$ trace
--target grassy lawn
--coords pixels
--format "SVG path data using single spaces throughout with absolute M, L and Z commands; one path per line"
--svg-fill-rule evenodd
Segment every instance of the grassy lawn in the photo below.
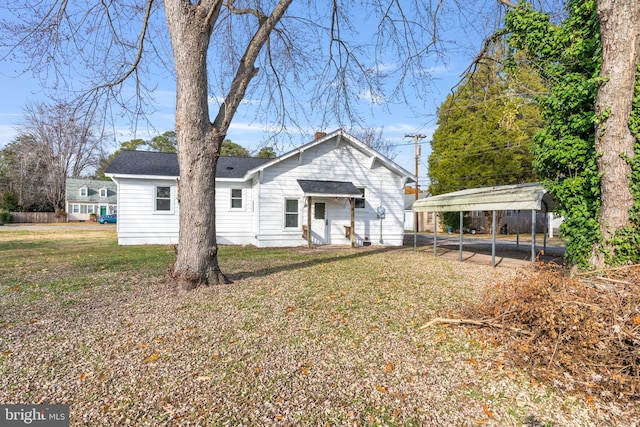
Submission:
M 174 258 L 173 247 L 160 246 L 117 247 L 115 231 L 98 228 L 87 230 L 1 230 L 0 240 L 0 403 L 70 403 L 72 425 L 472 425 L 591 425 L 611 423 L 615 412 L 579 395 L 562 395 L 512 367 L 500 349 L 483 339 L 482 330 L 443 326 L 422 330 L 418 328 L 434 316 L 455 316 L 459 307 L 492 291 L 495 284 L 512 280 L 518 271 L 432 257 L 432 248 L 385 248 L 259 249 L 248 247 L 220 247 L 220 265 L 234 284 L 182 293 L 166 280 L 166 270 Z

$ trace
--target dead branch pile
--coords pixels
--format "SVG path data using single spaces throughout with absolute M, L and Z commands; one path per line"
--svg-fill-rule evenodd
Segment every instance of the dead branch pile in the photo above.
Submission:
M 491 329 L 491 334 L 499 336 L 512 356 L 512 360 L 535 375 L 568 390 L 581 390 L 604 399 L 635 400 L 640 398 L 640 265 L 597 271 L 569 277 L 561 268 L 524 272 L 511 283 L 489 289 L 488 302 L 470 309 L 464 316 L 483 319 L 486 323 L 506 325 L 510 328 Z M 518 330 L 528 331 L 532 334 L 514 333 Z

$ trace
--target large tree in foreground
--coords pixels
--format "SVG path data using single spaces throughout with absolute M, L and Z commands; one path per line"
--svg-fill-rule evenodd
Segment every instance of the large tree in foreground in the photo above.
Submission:
M 572 0 L 567 2 L 567 17 L 561 24 L 554 23 L 548 15 L 527 6 L 512 10 L 507 16 L 507 29 L 511 32 L 510 43 L 528 55 L 549 82 L 550 93 L 538 98 L 546 123 L 545 129 L 537 135 L 536 165 L 547 186 L 558 199 L 560 213 L 567 219 L 563 225 L 569 259 L 578 265 L 598 267 L 608 264 L 640 260 L 638 212 L 640 201 L 638 162 L 633 153 L 640 149 L 637 138 L 639 105 L 632 109 L 640 49 L 640 2 L 633 0 L 615 2 L 610 0 Z
M 174 56 L 177 88 L 176 133 L 179 142 L 178 159 L 180 167 L 179 193 L 180 213 L 179 241 L 177 258 L 171 272 L 172 277 L 183 287 L 189 288 L 201 284 L 213 284 L 227 282 L 220 269 L 217 258 L 215 196 L 215 178 L 217 161 L 231 122 L 252 80 L 258 72 L 255 63 L 264 46 L 291 4 L 292 0 L 280 0 L 268 15 L 259 9 L 247 10 L 242 13 L 254 14 L 257 21 L 253 35 L 239 61 L 236 72 L 226 97 L 212 122 L 209 115 L 208 94 L 207 56 L 211 38 L 223 6 L 223 1 L 203 1 L 195 6 L 188 2 L 175 0 L 165 0 L 165 10 Z M 233 9 L 233 1 L 229 5 Z

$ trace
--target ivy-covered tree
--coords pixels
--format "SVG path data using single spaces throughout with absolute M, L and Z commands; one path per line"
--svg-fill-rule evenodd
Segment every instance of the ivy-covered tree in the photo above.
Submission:
M 463 189 L 491 185 L 499 185 L 530 182 L 534 180 L 532 145 L 534 133 L 541 128 L 542 122 L 537 105 L 533 102 L 531 94 L 543 90 L 539 76 L 525 65 L 510 68 L 508 73 L 502 64 L 503 50 L 495 46 L 492 55 L 478 63 L 475 72 L 469 74 L 455 92 L 449 95 L 438 111 L 438 126 L 432 138 L 432 152 L 429 159 L 430 192 L 435 195 Z
M 601 29 L 608 24 L 606 19 L 615 19 L 597 8 L 611 2 L 591 0 L 567 0 L 567 18 L 560 24 L 554 23 L 547 14 L 537 11 L 526 5 L 512 10 L 507 14 L 506 28 L 510 33 L 509 44 L 527 54 L 528 62 L 532 60 L 550 86 L 549 93 L 537 98 L 545 121 L 545 128 L 536 135 L 535 154 L 535 166 L 546 186 L 559 201 L 558 213 L 566 219 L 561 229 L 567 241 L 567 258 L 573 263 L 583 267 L 640 260 L 640 231 L 638 227 L 638 206 L 640 198 L 638 166 L 638 101 L 638 79 L 636 78 L 635 102 L 629 121 L 629 112 L 620 111 L 631 107 L 631 98 L 625 108 L 601 90 L 620 76 L 603 69 L 603 49 Z M 635 19 L 635 43 L 639 43 L 640 16 L 636 1 L 636 13 L 626 12 L 627 18 Z M 620 143 L 627 139 L 617 127 L 619 120 L 633 140 L 629 147 L 620 147 Z M 624 54 L 638 66 L 637 52 L 627 49 Z M 617 218 L 613 210 L 626 212 L 627 220 Z M 619 89 L 619 98 L 625 98 L 624 89 Z M 617 136 L 612 143 L 610 134 L 615 131 Z M 627 194 L 632 194 L 633 200 L 629 203 Z

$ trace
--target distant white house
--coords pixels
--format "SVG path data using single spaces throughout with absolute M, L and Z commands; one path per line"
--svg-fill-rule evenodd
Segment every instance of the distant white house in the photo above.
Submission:
M 275 159 L 221 157 L 218 162 L 216 177 L 216 228 L 218 244 L 250 244 L 260 247 L 296 246 L 333 244 L 378 245 L 402 245 L 404 236 L 405 184 L 415 181 L 415 177 L 403 168 L 342 130 L 328 134 L 318 133 L 315 140 Z M 143 244 L 174 244 L 178 242 L 180 207 L 176 197 L 179 169 L 176 154 L 138 151 L 122 151 L 104 173 L 118 185 L 118 241 L 120 245 Z
M 67 178 L 65 189 L 67 221 L 71 222 L 78 221 L 87 221 L 92 219 L 92 214 L 96 216 L 114 214 L 117 210 L 117 186 L 111 181 L 105 181 L 85 179 L 77 179 Z

